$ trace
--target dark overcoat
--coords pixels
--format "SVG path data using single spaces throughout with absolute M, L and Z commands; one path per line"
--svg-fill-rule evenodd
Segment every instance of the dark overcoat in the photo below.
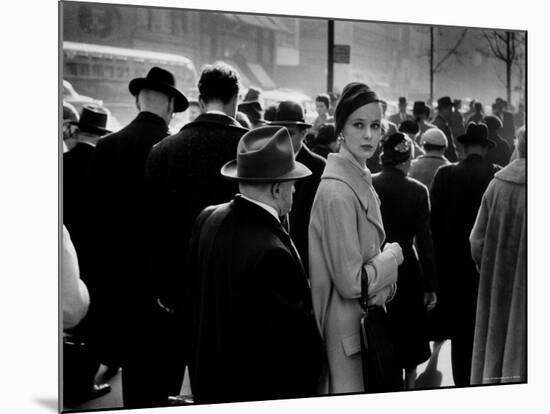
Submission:
M 90 144 L 81 142 L 76 144 L 74 148 L 68 152 L 63 154 L 63 223 L 69 232 L 77 254 L 81 279 L 87 284 L 89 283 L 89 264 L 93 257 L 90 251 L 90 231 L 91 218 L 94 213 L 91 209 L 89 195 L 90 190 L 89 177 L 89 170 L 94 152 L 94 146 Z
M 237 184 L 223 178 L 220 173 L 221 167 L 227 162 L 235 158 L 240 137 L 248 131 L 240 126 L 235 119 L 223 114 L 207 113 L 199 116 L 192 122 L 183 127 L 180 132 L 165 139 L 153 148 L 147 162 L 146 172 L 147 190 L 147 204 L 150 233 L 150 259 L 149 266 L 151 273 L 155 275 L 156 282 L 152 287 L 164 305 L 186 313 L 179 306 L 183 303 L 181 296 L 185 288 L 186 271 L 185 266 L 186 254 L 193 224 L 199 213 L 207 206 L 227 202 L 238 190 Z
M 487 160 L 492 163 L 504 167 L 510 162 L 512 151 L 507 141 L 506 141 L 498 135 L 489 136 L 489 139 L 495 143 L 494 147 L 490 148 L 487 156 Z
M 397 292 L 393 300 L 387 304 L 388 314 L 396 340 L 396 348 L 401 367 L 412 368 L 429 358 L 430 354 L 426 321 L 426 312 L 423 301 L 425 292 L 432 292 L 436 289 L 434 252 L 430 229 L 429 194 L 426 186 L 414 179 L 408 177 L 398 169 L 384 166 L 380 173 L 373 175 L 373 185 L 380 199 L 382 216 L 387 242 L 397 242 L 402 248 L 404 259 L 398 270 Z M 413 244 L 416 238 L 418 250 Z
M 312 206 L 318 186 L 321 180 L 321 176 L 324 170 L 326 162 L 324 158 L 314 153 L 303 144 L 296 157 L 296 161 L 300 162 L 310 169 L 312 173 L 309 177 L 299 180 L 295 183 L 295 188 L 294 199 L 292 209 L 289 215 L 290 234 L 296 246 L 301 258 L 308 277 L 309 277 L 308 268 L 308 236 L 310 216 Z
M 196 220 L 190 246 L 190 254 L 192 313 L 192 355 L 190 367 L 190 380 L 195 401 L 201 403 L 257 400 L 311 396 L 315 393 L 322 360 L 322 345 L 313 314 L 309 286 L 299 258 L 288 235 L 276 218 L 259 206 L 237 195 L 230 203 L 206 208 Z
M 483 194 L 494 175 L 500 168 L 479 155 L 471 155 L 458 163 L 440 167 L 436 173 L 431 189 L 431 225 L 435 251 L 438 286 L 437 292 L 438 300 L 436 308 L 431 312 L 435 318 L 433 336 L 438 339 L 464 335 L 464 331 L 473 333 L 479 274 L 471 256 L 469 238 L 481 201 Z
M 453 134 L 448 122 L 440 115 L 438 114 L 436 118 L 433 120 L 433 124 L 442 131 L 445 135 L 447 139 L 447 146 L 444 155 L 449 161 L 454 162 L 458 160 L 458 156 L 457 154 L 455 142 Z

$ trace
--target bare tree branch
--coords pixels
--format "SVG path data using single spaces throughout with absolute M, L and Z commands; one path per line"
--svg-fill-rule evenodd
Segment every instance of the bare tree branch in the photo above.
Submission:
M 461 34 L 456 43 L 447 53 L 435 66 L 433 71 L 436 73 L 440 72 L 444 63 L 452 56 L 457 54 L 458 49 L 460 46 L 465 37 L 468 30 L 469 29 L 464 29 Z

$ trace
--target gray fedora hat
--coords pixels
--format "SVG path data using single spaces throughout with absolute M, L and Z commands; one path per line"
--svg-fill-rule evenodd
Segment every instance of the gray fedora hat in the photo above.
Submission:
M 311 171 L 303 164 L 295 161 L 293 148 L 289 132 L 285 127 L 273 126 L 265 126 L 250 131 L 242 136 L 238 144 L 236 159 L 225 164 L 221 169 L 221 174 L 226 178 L 234 181 L 264 183 L 296 180 L 311 175 Z

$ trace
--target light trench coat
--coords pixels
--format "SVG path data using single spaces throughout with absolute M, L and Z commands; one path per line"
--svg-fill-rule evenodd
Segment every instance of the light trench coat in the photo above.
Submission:
M 390 250 L 382 253 L 380 249 L 385 238 L 378 197 L 373 187 L 369 170 L 361 166 L 344 147 L 339 154 L 330 154 L 312 207 L 309 230 L 309 253 L 310 277 L 313 305 L 317 323 L 324 341 L 328 364 L 322 383 L 320 394 L 364 392 L 360 345 L 360 322 L 362 311 L 358 300 L 361 296 L 361 274 L 365 269 L 369 280 L 369 296 L 377 296 L 376 302 L 384 303 L 395 286 L 398 264 Z

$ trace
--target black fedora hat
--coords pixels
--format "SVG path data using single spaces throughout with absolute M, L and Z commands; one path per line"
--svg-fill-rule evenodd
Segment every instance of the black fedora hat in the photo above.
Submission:
M 298 103 L 293 101 L 284 101 L 279 103 L 275 116 L 274 120 L 270 122 L 270 125 L 274 125 L 289 126 L 295 125 L 300 126 L 305 128 L 309 128 L 313 125 L 305 123 L 303 106 Z
M 399 126 L 399 132 L 415 134 L 418 133 L 419 129 L 418 124 L 415 122 L 411 120 L 404 120 Z
M 256 123 L 265 123 L 262 113 L 262 107 L 259 101 L 245 101 L 238 105 L 238 111 L 242 112 L 247 115 L 250 120 Z
M 238 143 L 236 159 L 225 164 L 221 169 L 221 174 L 225 177 L 234 181 L 263 183 L 295 180 L 309 176 L 311 172 L 306 166 L 295 160 L 290 134 L 286 128 L 275 126 L 264 126 L 248 132 L 242 136 Z
M 130 81 L 129 85 L 129 89 L 132 95 L 135 96 L 143 89 L 150 89 L 165 93 L 175 99 L 174 106 L 174 112 L 183 112 L 188 108 L 189 104 L 187 99 L 184 94 L 175 87 L 176 84 L 174 75 L 170 72 L 164 69 L 157 67 L 152 67 L 145 78 L 136 78 Z
M 438 99 L 437 103 L 438 105 L 437 107 L 438 109 L 443 108 L 449 108 L 453 106 L 453 103 L 450 97 L 449 96 L 445 96 Z
M 412 111 L 414 115 L 417 115 L 424 114 L 427 107 L 424 101 L 415 101 L 413 105 L 413 109 Z
M 111 131 L 105 128 L 107 123 L 108 115 L 107 111 L 103 108 L 97 105 L 85 104 L 82 108 L 80 116 L 78 121 L 71 121 L 69 124 L 77 126 L 81 131 L 97 135 L 104 135 L 110 133 Z
M 478 123 L 470 122 L 467 127 L 466 133 L 457 137 L 458 142 L 464 145 L 478 145 L 489 146 L 490 148 L 495 146 L 494 142 L 488 138 L 488 128 L 486 124 L 482 123 Z

